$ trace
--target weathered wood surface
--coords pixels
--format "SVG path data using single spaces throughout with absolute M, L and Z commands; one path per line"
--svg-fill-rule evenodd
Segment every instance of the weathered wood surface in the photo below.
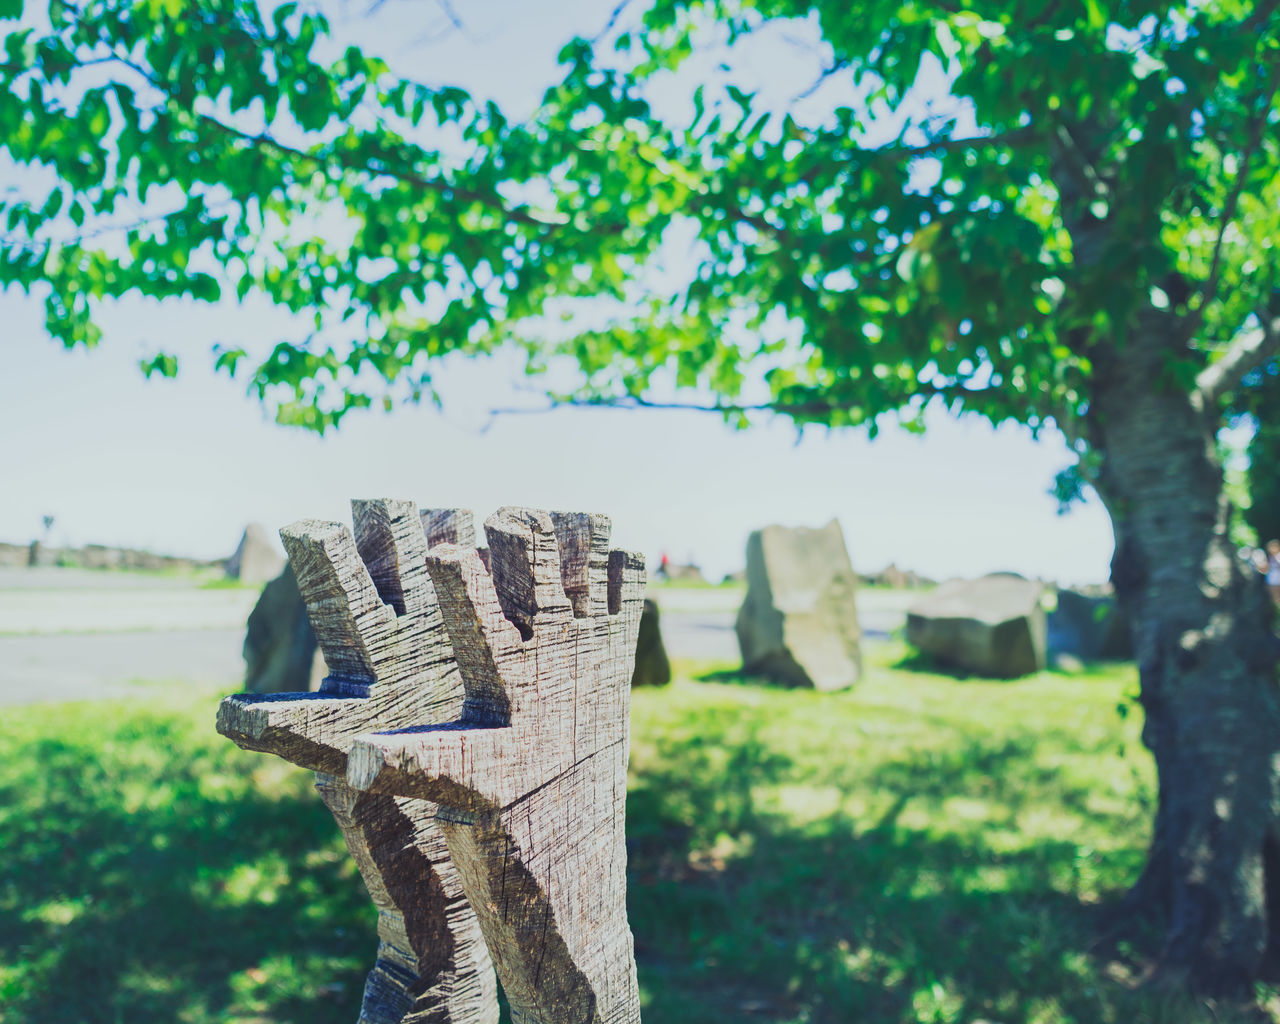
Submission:
M 218 726 L 244 746 L 275 752 L 323 773 L 321 788 L 345 829 L 356 860 L 377 863 L 376 840 L 382 832 L 361 822 L 413 818 L 412 809 L 439 806 L 431 825 L 443 835 L 453 869 L 484 936 L 517 1024 L 636 1024 L 640 1014 L 632 942 L 625 909 L 625 788 L 629 735 L 629 687 L 643 599 L 643 558 L 608 548 L 609 521 L 603 516 L 503 508 L 486 522 L 487 560 L 461 525 L 447 537 L 435 514 L 411 515 L 409 502 L 356 505 L 357 543 L 336 524 L 300 523 L 283 533 L 331 672 L 320 693 L 281 699 L 237 697 L 224 702 Z M 381 866 L 370 891 L 408 921 L 399 871 Z M 441 868 L 441 897 L 430 904 L 432 922 L 448 915 Z M 414 951 L 421 971 L 426 947 Z M 466 929 L 451 921 L 450 936 Z
M 433 1024 L 496 1022 L 498 1018 L 494 972 L 475 915 L 469 907 L 436 820 L 437 806 L 426 801 L 359 793 L 335 776 L 317 772 L 317 788 L 342 830 L 344 837 L 378 912 L 379 944 L 375 966 L 367 978 L 359 1021 L 363 1024 L 394 1022 Z
M 464 691 L 426 568 L 428 518 L 436 540 L 474 539 L 470 513 L 456 509 L 419 513 L 410 501 L 353 502 L 355 535 L 339 524 L 301 521 L 281 533 L 315 632 L 331 670 L 317 693 L 245 694 L 225 698 L 218 714 L 218 730 L 245 748 L 273 753 L 317 772 L 317 788 L 338 822 L 379 915 L 379 949 L 367 981 L 359 1022 L 366 1024 L 497 1024 L 496 980 L 490 958 L 435 819 L 437 806 L 427 801 L 358 793 L 345 784 L 348 751 L 357 734 L 454 720 L 462 714 Z
M 630 684 L 643 598 L 644 565 L 641 556 L 608 549 L 609 522 L 605 517 L 503 509 L 485 523 L 492 572 L 486 570 L 474 548 L 434 547 L 427 560 L 466 690 L 464 714 L 456 724 L 360 737 L 352 747 L 347 782 L 362 791 L 433 800 L 441 805 L 438 821 L 483 932 L 517 1024 L 632 1024 L 640 1019 L 632 940 L 626 916 L 624 819 Z

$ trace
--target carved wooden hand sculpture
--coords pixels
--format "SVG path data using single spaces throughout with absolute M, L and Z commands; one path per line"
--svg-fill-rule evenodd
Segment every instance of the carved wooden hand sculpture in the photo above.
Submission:
M 281 533 L 330 673 L 318 693 L 228 696 L 219 709 L 218 730 L 245 748 L 273 753 L 317 772 L 317 788 L 337 820 L 379 913 L 377 961 L 366 982 L 360 1024 L 497 1024 L 498 1008 L 492 964 L 435 820 L 437 807 L 424 800 L 358 792 L 345 784 L 348 751 L 358 734 L 456 720 L 463 714 L 464 688 L 426 568 L 428 543 L 445 541 L 474 546 L 474 532 L 469 512 L 449 510 L 419 513 L 410 501 L 353 502 L 355 537 L 341 524 L 303 521 Z
M 457 722 L 361 737 L 351 746 L 347 781 L 360 792 L 426 799 L 442 805 L 437 819 L 470 903 L 476 912 L 516 1024 L 638 1024 L 639 1008 L 632 939 L 626 916 L 624 816 L 629 730 L 629 684 L 641 611 L 644 569 L 640 556 L 608 549 L 609 521 L 602 516 L 503 509 L 486 521 L 490 569 L 471 546 L 433 546 L 426 559 L 466 692 Z
M 243 747 L 277 754 L 318 772 L 318 789 L 337 818 L 379 911 L 379 958 L 368 979 L 361 1020 L 373 1024 L 428 1021 L 491 1022 L 498 1017 L 490 959 L 477 937 L 477 918 L 518 1024 L 639 1024 L 639 1000 L 625 902 L 625 797 L 630 681 L 641 611 L 644 570 L 641 556 L 608 549 L 609 521 L 602 516 L 503 509 L 486 523 L 492 573 L 475 548 L 469 515 L 447 511 L 421 514 L 408 502 L 354 502 L 355 538 L 340 524 L 305 521 L 281 532 L 330 672 L 318 694 L 239 695 L 223 701 L 217 727 Z

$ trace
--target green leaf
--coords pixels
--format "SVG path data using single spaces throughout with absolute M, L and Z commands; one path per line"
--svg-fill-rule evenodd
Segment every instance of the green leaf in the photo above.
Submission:
M 157 353 L 153 358 L 140 360 L 140 367 L 148 380 L 154 375 L 158 374 L 166 378 L 176 377 L 178 370 L 178 361 L 176 356 L 165 353 Z
M 235 376 L 239 362 L 248 355 L 243 348 L 233 348 L 227 349 L 215 344 L 214 350 L 216 357 L 214 365 L 215 371 L 225 372 L 230 376 Z

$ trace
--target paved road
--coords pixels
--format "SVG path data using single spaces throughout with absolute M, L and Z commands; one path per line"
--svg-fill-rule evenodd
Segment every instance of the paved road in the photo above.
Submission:
M 242 628 L 259 595 L 259 587 L 206 587 L 197 579 L 133 573 L 56 569 L 0 570 L 0 636 L 126 631 L 234 629 Z
M 703 659 L 732 662 L 740 657 L 734 622 L 734 612 L 693 613 L 687 612 L 662 612 L 660 620 L 663 641 L 669 656 L 674 658 Z
M 217 574 L 193 575 L 52 567 L 17 568 L 0 566 L 0 593 L 15 590 L 183 590 L 198 589 L 205 580 L 217 578 Z
M 141 692 L 145 683 L 207 683 L 235 691 L 243 678 L 242 647 L 245 621 L 257 595 L 253 589 L 204 589 L 188 580 L 123 573 L 100 573 L 57 570 L 0 570 L 0 705 L 124 696 Z M 704 589 L 655 587 L 650 591 L 661 607 L 664 640 L 671 657 L 732 662 L 740 657 L 733 622 L 743 595 L 741 588 Z M 859 617 L 867 637 L 883 637 L 901 626 L 912 594 L 865 590 L 859 593 Z
M 127 696 L 140 693 L 140 683 L 171 682 L 177 684 L 206 683 L 226 686 L 228 693 L 237 690 L 245 672 L 240 650 L 245 636 L 242 628 L 232 629 L 10 636 L 0 636 L 0 705 Z
M 671 657 L 733 661 L 741 657 L 733 624 L 744 593 L 740 588 L 689 589 L 654 587 L 650 592 L 659 605 L 664 643 Z M 863 589 L 857 596 L 859 620 L 864 636 L 870 639 L 885 639 L 905 624 L 906 608 L 916 597 L 915 593 Z
M 203 577 L 56 568 L 0 569 L 0 705 L 124 696 L 142 692 L 146 683 L 215 684 L 234 691 L 243 677 L 242 647 L 245 621 L 258 596 L 257 587 L 208 588 Z

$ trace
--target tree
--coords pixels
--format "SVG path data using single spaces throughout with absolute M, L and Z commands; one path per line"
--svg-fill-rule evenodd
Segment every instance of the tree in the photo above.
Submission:
M 1115 524 L 1114 584 L 1133 621 L 1147 740 L 1159 771 L 1159 803 L 1147 866 L 1130 899 L 1167 923 L 1163 965 L 1207 991 L 1246 990 L 1280 940 L 1280 712 L 1270 608 L 1259 580 L 1233 549 L 1216 436 L 1241 381 L 1271 365 L 1280 347 L 1274 238 L 1280 237 L 1279 5 L 1218 0 L 1170 5 L 1116 0 L 871 0 L 656 0 L 594 43 L 577 39 L 563 51 L 564 78 L 521 123 L 459 91 L 397 80 L 379 60 L 352 49 L 323 58 L 327 27 L 320 14 L 285 3 L 264 20 L 254 0 L 52 0 L 48 28 L 10 32 L 1 66 L 0 137 L 11 159 L 50 174 L 48 196 L 6 199 L 0 281 L 46 295 L 48 331 L 67 346 L 95 344 L 100 304 L 129 292 L 212 301 L 253 292 L 314 317 L 314 333 L 284 341 L 251 367 L 238 347 L 216 354 L 287 421 L 322 430 L 378 398 L 431 396 L 431 360 L 448 352 L 486 352 L 513 338 L 536 369 L 564 356 L 581 370 L 581 387 L 557 400 L 653 405 L 662 373 L 715 398 L 687 402 L 737 418 L 771 412 L 832 427 L 877 426 L 886 415 L 919 426 L 926 404 L 1065 432 Z M 819 26 L 827 60 L 814 87 L 841 78 L 856 98 L 811 116 L 765 103 L 733 71 L 733 49 L 793 18 Z M 690 86 L 692 116 L 681 123 L 655 115 L 646 92 L 658 77 Z M 692 89 L 690 56 L 716 47 L 730 70 Z M 566 330 L 555 319 L 600 296 L 588 309 L 591 330 Z M 690 260 L 667 259 L 681 230 L 696 235 Z M 921 89 L 931 73 L 950 90 L 925 104 Z M 177 356 L 159 352 L 147 370 L 173 373 Z

